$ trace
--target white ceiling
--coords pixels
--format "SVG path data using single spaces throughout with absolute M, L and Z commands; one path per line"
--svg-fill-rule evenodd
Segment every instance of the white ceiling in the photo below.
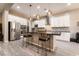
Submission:
M 28 16 L 26 17 L 31 17 L 29 16 L 33 17 L 33 15 L 40 14 L 38 15 L 42 16 L 46 15 L 45 9 L 47 9 L 51 10 L 53 14 L 61 13 L 62 12 L 69 11 L 74 9 L 78 9 L 79 8 L 79 4 L 77 3 L 74 4 L 73 2 L 72 4 L 68 6 L 67 3 L 16 3 L 11 7 L 11 10 L 13 10 L 17 12 L 18 12 L 23 14 Z M 40 6 L 40 9 L 38 11 L 37 6 Z M 32 6 L 33 7 L 28 6 L 31 4 Z M 20 6 L 20 8 L 17 8 L 17 6 Z

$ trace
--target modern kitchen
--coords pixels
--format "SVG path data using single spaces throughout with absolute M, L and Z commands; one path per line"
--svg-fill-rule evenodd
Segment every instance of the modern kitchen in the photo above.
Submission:
M 17 56 L 74 56 L 79 55 L 78 49 L 79 47 L 79 19 L 78 21 L 79 17 L 79 3 L 70 3 L 72 4 L 64 3 L 2 3 L 4 4 L 0 4 L 0 8 L 2 8 L 0 12 L 1 13 L 0 16 L 0 23 L 2 24 L 2 28 L 0 38 L 1 36 L 0 44 L 0 48 L 1 46 L 2 50 L 0 50 L 1 54 L 0 55 L 4 55 Z M 1 52 L 4 51 L 5 53 Z

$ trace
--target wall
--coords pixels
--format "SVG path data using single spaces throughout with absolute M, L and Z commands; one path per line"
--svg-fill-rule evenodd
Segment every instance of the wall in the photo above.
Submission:
M 69 13 L 70 15 L 70 23 L 71 27 L 70 25 L 71 36 L 72 38 L 76 38 L 75 37 L 76 32 L 79 32 L 79 26 L 77 26 L 77 22 L 79 22 L 79 10 L 75 11 L 73 11 Z
M 30 33 L 32 31 L 31 28 L 32 24 L 31 26 L 31 21 L 25 18 L 20 17 L 9 14 L 8 17 L 8 21 L 20 23 L 22 25 L 26 25 L 27 26 L 29 22 L 29 27 L 30 25 L 29 29 Z
M 2 23 L 2 15 L 0 15 L 0 23 Z
M 9 14 L 8 17 L 8 21 L 15 22 L 17 22 L 21 24 L 22 25 L 27 25 L 27 19 L 16 16 Z

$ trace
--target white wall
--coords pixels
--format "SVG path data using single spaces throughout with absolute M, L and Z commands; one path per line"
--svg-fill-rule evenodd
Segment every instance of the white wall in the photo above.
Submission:
M 31 26 L 31 21 L 27 19 L 16 16 L 9 14 L 8 17 L 8 21 L 20 23 L 22 25 L 27 25 L 28 22 L 29 24 L 29 30 L 31 33 L 32 29 L 31 31 L 32 26 L 31 28 L 32 24 Z
M 79 32 L 79 26 L 77 26 L 77 22 L 79 22 L 79 10 L 75 11 L 73 11 L 69 13 L 70 15 L 70 23 L 71 27 L 70 25 L 71 36 L 72 38 L 76 38 L 75 37 L 76 32 Z
M 16 16 L 9 14 L 8 17 L 8 21 L 15 22 L 17 22 L 23 25 L 27 25 L 27 19 Z

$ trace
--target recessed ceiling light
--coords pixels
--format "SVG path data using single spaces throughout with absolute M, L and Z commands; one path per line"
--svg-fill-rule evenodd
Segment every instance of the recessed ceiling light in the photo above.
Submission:
M 20 7 L 21 6 L 17 6 L 18 10 Z
M 71 4 L 72 3 L 67 3 L 67 6 L 70 6 Z
M 40 6 L 37 6 L 37 9 L 40 9 Z

